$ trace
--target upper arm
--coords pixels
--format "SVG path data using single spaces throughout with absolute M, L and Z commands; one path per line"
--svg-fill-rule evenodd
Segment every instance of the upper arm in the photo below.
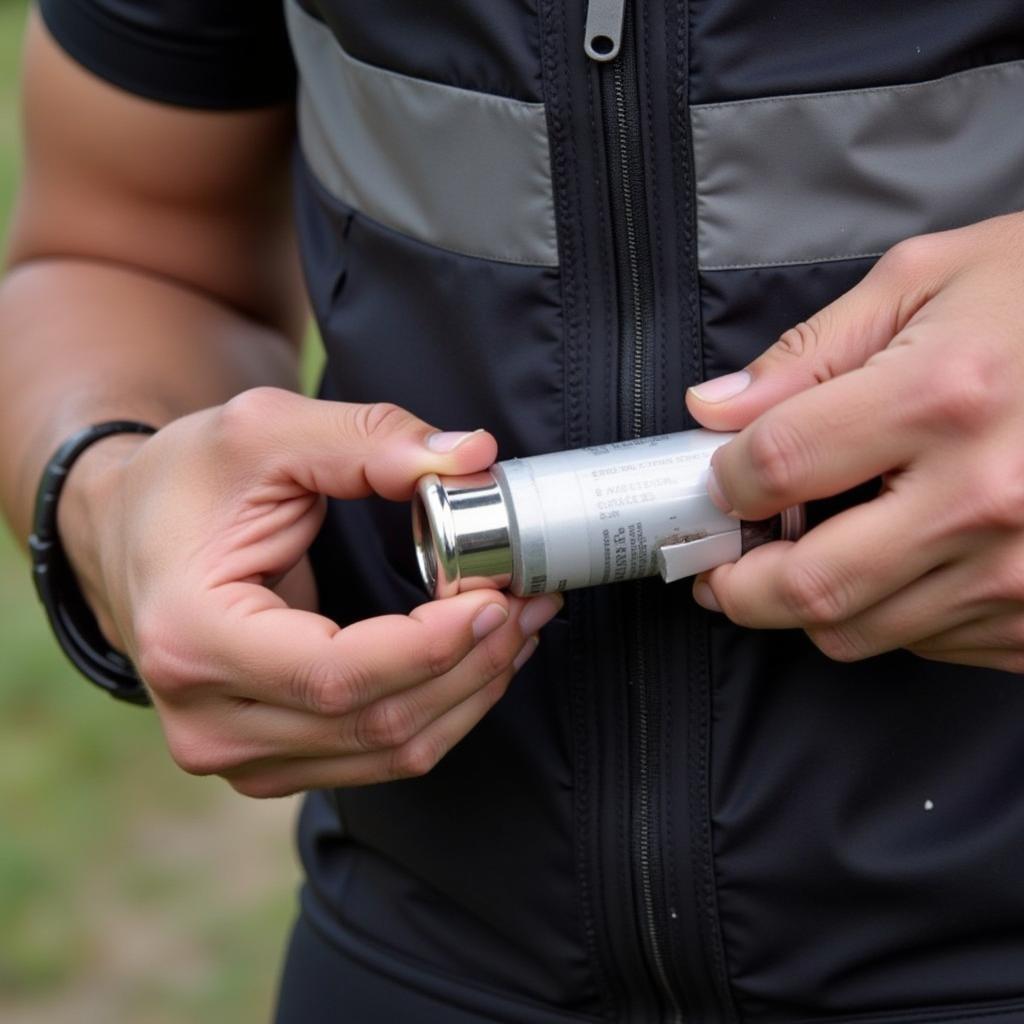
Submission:
M 251 109 L 214 110 L 172 105 L 137 95 L 86 70 L 57 44 L 37 13 L 32 15 L 26 35 L 23 88 L 25 163 L 9 246 L 11 264 L 54 257 L 110 261 L 167 278 L 207 293 L 248 314 L 296 334 L 304 314 L 291 225 L 288 174 L 293 132 L 293 104 L 287 101 Z

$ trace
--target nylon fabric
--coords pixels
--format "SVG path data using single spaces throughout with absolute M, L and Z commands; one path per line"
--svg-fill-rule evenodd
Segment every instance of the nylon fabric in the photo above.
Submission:
M 1019 753 L 1024 743 L 1024 698 L 1017 678 L 1000 673 L 929 663 L 901 653 L 853 665 L 830 665 L 801 633 L 757 634 L 716 621 L 713 630 L 716 736 L 713 795 L 718 900 L 729 953 L 733 986 L 746 1019 L 772 1024 L 842 1014 L 896 1014 L 897 1010 L 938 1012 L 962 1001 L 1020 1001 L 1024 976 L 1024 887 L 1020 886 L 1020 851 L 1024 842 L 1024 804 L 1019 799 Z M 780 741 L 799 729 L 797 742 Z
M 436 5 L 417 0 L 347 0 L 342 4 L 312 0 L 302 0 L 302 7 L 326 21 L 345 51 L 359 60 L 417 78 L 530 102 L 542 101 L 539 58 L 539 32 L 530 0 L 444 0 L 444 17 L 439 17 Z
M 687 9 L 692 55 L 689 72 L 690 100 L 695 104 L 927 81 L 972 68 L 1024 58 L 1024 5 L 1012 0 L 971 0 L 970 4 L 947 0 L 787 0 L 687 0 Z
M 697 181 L 700 265 L 704 271 L 874 257 L 903 238 L 967 224 L 1024 207 L 1024 132 L 1020 128 L 1020 105 L 1024 90 L 1024 60 L 961 72 L 933 82 L 693 106 L 691 112 Z
M 452 252 L 505 262 L 554 267 L 558 262 L 544 106 L 415 79 L 368 65 L 347 55 L 326 25 L 308 15 L 292 0 L 287 0 L 288 25 L 300 70 L 299 120 L 303 152 L 318 178 L 335 197 L 388 227 Z

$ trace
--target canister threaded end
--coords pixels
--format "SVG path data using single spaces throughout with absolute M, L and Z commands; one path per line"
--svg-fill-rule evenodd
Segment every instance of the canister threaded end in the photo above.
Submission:
M 800 504 L 788 507 L 780 513 L 780 526 L 781 540 L 796 541 L 806 532 L 806 505 Z
M 413 533 L 418 566 L 427 592 L 433 598 L 445 598 L 466 590 L 484 588 L 502 589 L 511 583 L 513 564 L 508 512 L 502 492 L 491 472 L 485 472 L 467 476 L 445 478 L 431 473 L 419 481 L 412 503 Z

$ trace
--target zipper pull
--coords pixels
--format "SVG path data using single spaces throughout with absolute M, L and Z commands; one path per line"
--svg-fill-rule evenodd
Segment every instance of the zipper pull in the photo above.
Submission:
M 585 32 L 584 49 L 587 56 L 598 62 L 607 62 L 612 60 L 618 55 L 620 48 L 623 19 L 626 0 L 589 0 Z

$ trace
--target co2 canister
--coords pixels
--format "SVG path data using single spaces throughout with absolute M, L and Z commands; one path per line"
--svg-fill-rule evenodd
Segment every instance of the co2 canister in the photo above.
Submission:
M 804 507 L 795 506 L 764 522 L 741 522 L 720 512 L 706 494 L 711 454 L 734 434 L 693 430 L 500 462 L 488 470 L 467 476 L 443 477 L 431 473 L 419 481 L 413 503 L 413 530 L 419 567 L 428 593 L 438 598 L 481 587 L 507 589 L 520 596 L 567 590 L 658 575 L 668 583 L 738 559 L 743 553 L 770 540 L 796 540 L 805 530 Z

